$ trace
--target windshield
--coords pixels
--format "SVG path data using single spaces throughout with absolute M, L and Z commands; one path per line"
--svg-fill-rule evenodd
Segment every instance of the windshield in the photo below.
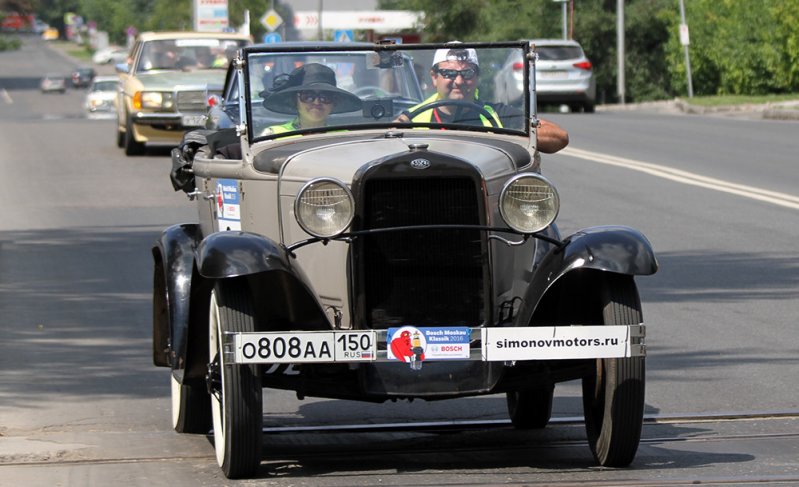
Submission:
M 527 96 L 511 98 L 505 89 L 498 89 L 504 60 L 515 50 L 522 59 L 528 50 L 525 43 L 464 44 L 438 45 L 388 45 L 342 44 L 303 49 L 296 47 L 252 47 L 244 50 L 247 118 L 251 140 L 268 137 L 296 136 L 310 132 L 352 130 L 392 126 L 483 131 L 528 135 Z
M 116 91 L 118 86 L 118 80 L 110 80 L 108 81 L 99 81 L 94 83 L 90 91 Z
M 237 49 L 245 45 L 247 41 L 239 40 L 208 38 L 189 38 L 184 39 L 153 40 L 145 43 L 138 61 L 137 72 L 143 72 L 157 70 L 217 69 L 223 70 L 227 68 L 230 59 L 234 57 Z
M 578 59 L 584 56 L 581 48 L 577 46 L 557 46 L 553 45 L 549 46 L 538 46 L 536 50 L 538 52 L 539 60 L 544 61 L 552 61 L 572 59 Z

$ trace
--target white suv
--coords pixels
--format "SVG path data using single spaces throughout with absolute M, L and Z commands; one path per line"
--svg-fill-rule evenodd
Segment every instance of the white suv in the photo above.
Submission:
M 591 61 L 586 57 L 580 44 L 574 40 L 552 39 L 535 39 L 531 41 L 539 58 L 535 66 L 536 95 L 539 105 L 552 104 L 566 104 L 574 111 L 594 112 L 595 108 L 596 90 Z M 516 104 L 520 103 L 525 92 L 522 61 L 515 52 L 505 60 L 495 79 L 496 98 L 506 103 Z

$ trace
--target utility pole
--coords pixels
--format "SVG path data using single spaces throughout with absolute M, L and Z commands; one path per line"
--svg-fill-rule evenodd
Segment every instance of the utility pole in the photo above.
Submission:
M 617 0 L 617 72 L 617 91 L 620 103 L 625 105 L 625 66 L 624 59 L 625 55 L 624 18 L 624 0 Z
M 569 11 L 570 9 L 569 22 L 569 34 L 568 39 L 573 39 L 574 37 L 574 0 L 570 0 Z
M 693 97 L 692 77 L 689 52 L 689 35 L 688 26 L 686 21 L 684 4 L 683 0 L 679 0 L 679 4 L 681 20 L 680 29 L 680 41 L 684 48 L 688 91 L 689 98 Z
M 564 40 L 569 38 L 568 35 L 568 4 L 571 0 L 551 0 L 556 3 L 561 3 L 562 13 L 562 36 Z
M 317 37 L 319 41 L 324 41 L 324 37 L 322 21 L 323 9 L 323 0 L 318 0 L 318 30 Z

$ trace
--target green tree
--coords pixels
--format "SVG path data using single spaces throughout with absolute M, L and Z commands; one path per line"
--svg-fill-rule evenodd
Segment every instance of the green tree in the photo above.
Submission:
M 491 41 L 542 38 L 562 38 L 562 6 L 550 0 L 500 0 L 489 2 L 474 0 L 459 1 L 423 0 L 384 0 L 380 2 L 382 8 L 420 10 L 425 13 L 425 27 L 422 41 L 444 41 L 448 40 Z M 672 94 L 671 79 L 666 64 L 665 44 L 669 37 L 670 19 L 679 15 L 674 0 L 627 0 L 625 25 L 626 45 L 625 53 L 627 97 L 630 101 L 662 98 Z M 594 66 L 599 101 L 614 101 L 616 97 L 617 64 L 616 33 L 616 0 L 574 0 L 573 38 L 580 42 Z
M 42 3 L 38 9 L 56 11 L 62 16 L 66 6 L 57 3 L 73 3 L 68 8 L 89 20 L 94 21 L 99 30 L 107 31 L 112 42 L 124 43 L 128 27 L 132 26 L 138 31 L 193 30 L 193 0 L 29 0 Z M 242 25 L 245 11 L 250 10 L 251 29 L 254 39 L 260 39 L 266 30 L 257 20 L 271 8 L 272 0 L 231 0 L 228 5 L 230 25 L 236 29 Z M 285 20 L 285 24 L 280 29 L 286 39 L 295 40 L 299 37 L 291 22 L 294 13 L 286 0 L 282 2 L 275 2 L 275 9 Z
M 64 14 L 70 12 L 78 13 L 79 9 L 78 0 L 31 0 L 31 4 L 34 10 L 37 14 L 39 18 L 52 27 L 58 29 L 63 35 L 64 31 Z
M 764 0 L 760 2 L 743 2 L 731 0 L 692 0 L 686 3 L 686 18 L 690 31 L 690 53 L 694 91 L 698 95 L 741 94 L 745 95 L 796 92 L 799 88 L 799 34 L 796 27 L 799 16 L 799 0 Z M 683 60 L 683 49 L 676 36 L 671 36 L 668 43 L 669 63 L 671 70 L 672 83 L 683 91 L 686 84 L 686 72 Z M 670 28 L 676 32 L 678 20 Z
M 787 2 L 772 2 L 768 7 L 771 18 L 775 19 L 777 23 L 773 29 L 768 33 L 767 40 L 771 45 L 780 46 L 779 59 L 775 71 L 777 77 L 784 80 L 787 91 L 792 92 L 799 91 L 799 31 L 796 27 L 799 23 L 799 1 L 791 1 Z

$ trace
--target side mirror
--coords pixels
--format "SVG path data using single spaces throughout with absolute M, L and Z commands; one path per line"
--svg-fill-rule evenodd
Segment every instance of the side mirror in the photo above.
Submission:
M 172 168 L 170 172 L 170 179 L 175 191 L 181 190 L 187 193 L 191 193 L 195 191 L 195 179 L 192 168 L 192 161 L 187 160 L 186 156 L 180 148 L 175 148 L 171 150 Z

